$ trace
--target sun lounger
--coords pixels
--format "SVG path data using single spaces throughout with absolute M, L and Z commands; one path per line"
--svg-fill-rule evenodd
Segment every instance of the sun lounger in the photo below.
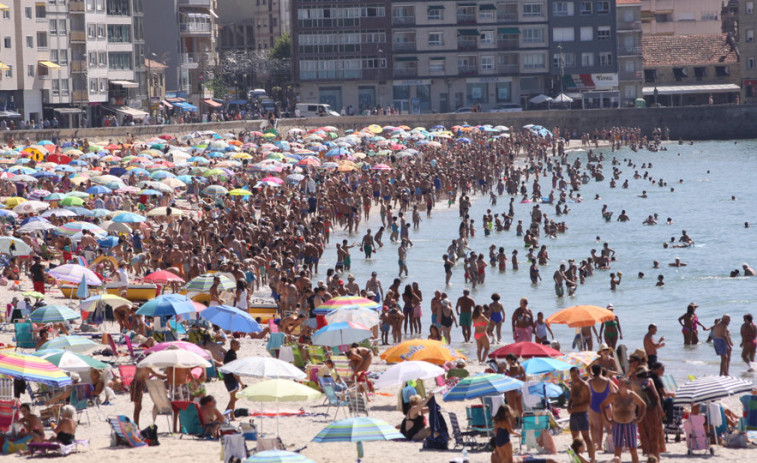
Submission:
M 14 322 L 15 340 L 16 345 L 15 350 L 22 349 L 36 349 L 36 343 L 34 339 L 32 324 L 31 322 Z
M 0 400 L 12 400 L 14 397 L 14 380 L 11 378 L 0 378 Z
M 56 442 L 46 442 L 30 443 L 26 446 L 32 457 L 36 455 L 42 455 L 46 456 L 51 453 L 58 453 L 62 456 L 66 456 L 72 453 L 79 452 L 79 447 L 89 450 L 89 440 L 77 440 L 72 444 L 66 445 Z

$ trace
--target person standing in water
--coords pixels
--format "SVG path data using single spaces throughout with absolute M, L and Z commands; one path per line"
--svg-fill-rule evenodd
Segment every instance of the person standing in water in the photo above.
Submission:
M 699 340 L 698 335 L 698 327 L 700 327 L 707 332 L 708 329 L 698 319 L 696 312 L 697 305 L 693 302 L 687 306 L 687 310 L 685 314 L 678 318 L 678 321 L 682 328 L 682 332 L 684 340 L 684 345 L 697 345 Z
M 614 350 L 617 346 L 618 340 L 623 338 L 622 331 L 618 316 L 615 315 L 614 319 L 603 323 L 600 328 L 599 334 L 599 338 L 604 337 L 604 342 Z M 608 304 L 607 309 L 614 312 L 614 308 L 613 304 Z
M 745 314 L 743 317 L 744 322 L 741 327 L 740 331 L 742 339 L 741 345 L 742 349 L 742 358 L 747 365 L 752 369 L 752 364 L 755 359 L 755 352 L 757 344 L 757 327 L 753 321 L 753 316 L 750 314 Z
M 730 315 L 726 314 L 721 317 L 712 328 L 713 342 L 713 346 L 717 355 L 721 358 L 720 370 L 719 374 L 722 376 L 728 376 L 731 355 L 733 343 L 730 336 L 730 332 L 728 328 L 730 321 Z
M 505 311 L 504 307 L 500 302 L 500 295 L 497 293 L 493 293 L 491 297 L 492 301 L 489 305 L 491 312 L 491 330 L 496 336 L 496 342 L 499 343 L 501 342 L 501 328 L 504 321 L 505 315 Z

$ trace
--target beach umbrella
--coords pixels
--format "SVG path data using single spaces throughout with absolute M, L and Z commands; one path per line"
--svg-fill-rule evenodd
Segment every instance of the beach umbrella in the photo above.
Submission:
M 139 195 L 152 196 L 163 196 L 163 193 L 154 189 L 143 189 L 138 192 Z
M 33 298 L 37 300 L 42 299 L 46 296 L 45 295 L 35 291 L 24 291 L 26 292 L 22 292 L 22 296 L 27 297 Z
M 73 211 L 66 209 L 57 208 L 55 209 L 51 209 L 44 212 L 44 213 L 40 215 L 44 218 L 48 218 L 53 216 L 61 218 L 68 217 L 76 217 L 78 214 Z
M 146 218 L 141 215 L 129 212 L 125 212 L 114 216 L 112 221 L 116 223 L 138 223 L 145 222 Z
M 177 282 L 184 283 L 185 280 L 174 273 L 163 270 L 155 272 L 149 274 L 144 277 L 143 281 L 150 283 L 159 284 L 166 284 L 170 282 Z
M 263 357 L 255 356 L 241 358 L 228 363 L 219 368 L 219 372 L 227 374 L 235 374 L 241 377 L 271 378 L 288 379 L 305 379 L 306 375 L 304 372 L 290 363 L 271 357 Z
M 109 367 L 109 365 L 90 356 L 79 354 L 75 352 L 63 350 L 39 350 L 32 355 L 45 359 L 64 371 L 70 371 L 83 370 L 91 368 L 100 369 L 104 369 Z
M 392 170 L 391 167 L 385 164 L 378 164 L 371 167 L 371 170 L 375 170 L 388 171 Z
M 60 200 L 59 204 L 63 206 L 81 206 L 84 204 L 84 200 L 81 198 L 74 196 L 66 196 L 66 197 L 61 200 Z
M 12 208 L 22 203 L 27 201 L 25 198 L 21 197 L 10 197 L 12 198 L 8 198 L 5 202 L 5 205 L 10 208 Z
M 69 335 L 66 336 L 59 336 L 47 342 L 41 346 L 39 350 L 68 350 L 79 353 L 84 353 L 101 345 L 89 339 L 81 336 Z
M 565 393 L 562 388 L 556 384 L 544 382 L 539 382 L 537 383 L 526 383 L 525 387 L 529 388 L 528 389 L 528 393 L 531 395 L 543 398 L 556 398 L 561 396 Z
M 678 405 L 687 405 L 697 403 L 713 401 L 733 395 L 738 394 L 747 393 L 751 391 L 753 387 L 752 382 L 747 380 L 731 376 L 705 376 L 688 382 L 677 388 L 674 403 Z
M 382 353 L 380 357 L 388 363 L 397 363 L 410 360 L 425 361 L 436 364 L 441 365 L 449 361 L 460 359 L 465 359 L 465 356 L 451 347 L 447 344 L 440 341 L 432 340 L 414 339 L 416 340 L 408 340 L 391 347 Z
M 141 306 L 137 312 L 137 315 L 144 315 L 153 317 L 158 316 L 173 316 L 183 314 L 195 313 L 195 309 L 190 299 L 185 296 L 176 294 L 164 294 L 150 300 Z
M 313 311 L 317 315 L 327 315 L 331 310 L 351 307 L 360 307 L 377 310 L 381 308 L 381 304 L 373 300 L 356 296 L 338 296 L 338 297 L 330 299 L 319 306 Z
M 435 378 L 445 374 L 445 369 L 425 361 L 406 361 L 394 365 L 385 371 L 374 384 L 374 388 L 379 389 L 394 386 L 400 387 L 406 382 L 412 380 L 421 380 Z
M 557 371 L 563 371 L 568 370 L 574 366 L 563 361 L 547 357 L 540 357 L 538 358 L 532 358 L 523 362 L 522 366 L 523 366 L 527 375 L 540 375 Z
M 85 312 L 90 312 L 94 310 L 99 302 L 101 301 L 115 309 L 121 307 L 126 306 L 130 307 L 134 304 L 127 299 L 113 294 L 100 294 L 88 298 L 84 300 L 80 301 L 80 309 Z
M 379 323 L 379 315 L 375 310 L 362 307 L 346 307 L 348 308 L 336 309 L 331 311 L 326 315 L 326 319 L 329 324 L 341 322 L 354 322 L 369 327 L 373 327 Z
M 0 210 L 0 217 L 1 219 L 10 218 L 15 220 L 19 216 L 15 212 L 7 210 Z
M 243 463 L 315 463 L 314 461 L 299 453 L 277 450 L 270 450 L 258 452 L 244 460 Z
M 79 264 L 66 264 L 61 266 L 56 267 L 47 273 L 53 277 L 59 280 L 72 283 L 79 283 L 84 276 L 88 285 L 97 286 L 101 285 L 102 282 L 93 271 Z
M 157 344 L 144 352 L 147 353 L 152 353 L 157 352 L 171 348 L 176 348 L 186 350 L 194 353 L 207 360 L 211 360 L 211 356 L 209 352 L 203 349 L 196 344 L 184 341 L 173 341 L 169 342 L 163 342 Z
M 211 185 L 202 190 L 202 192 L 207 195 L 218 196 L 219 196 L 228 194 L 229 192 L 227 189 L 219 185 Z
M 315 332 L 312 337 L 313 345 L 332 346 L 348 345 L 353 343 L 360 342 L 371 337 L 372 333 L 369 327 L 353 322 L 343 321 L 327 325 Z
M 94 195 L 105 194 L 111 194 L 112 190 L 111 189 L 101 185 L 94 185 L 86 190 L 85 191 L 86 193 Z
M 29 222 L 21 227 L 17 231 L 20 233 L 30 233 L 38 231 L 44 231 L 51 230 L 59 228 L 52 224 L 47 221 L 36 221 L 34 222 Z
M 495 350 L 489 354 L 489 358 L 505 358 L 508 354 L 512 354 L 518 357 L 528 358 L 533 357 L 555 357 L 563 355 L 563 353 L 554 349 L 549 346 L 537 343 L 522 341 L 523 342 L 512 343 Z
M 71 221 L 57 228 L 59 232 L 68 236 L 71 236 L 84 231 L 88 231 L 94 234 L 104 235 L 108 233 L 105 230 L 98 226 L 94 224 L 89 222 L 79 221 Z
M 247 196 L 252 194 L 250 191 L 240 188 L 236 189 L 234 189 L 228 192 L 229 195 L 234 196 Z
M 321 392 L 297 382 L 287 379 L 276 378 L 265 380 L 249 386 L 237 393 L 237 397 L 243 398 L 255 402 L 276 402 L 278 411 L 278 402 L 295 402 L 316 399 L 322 396 Z M 278 434 L 278 419 L 279 413 L 276 414 L 277 426 L 277 436 Z
M 32 322 L 41 324 L 56 323 L 73 320 L 80 318 L 80 314 L 65 306 L 59 305 L 46 305 L 34 310 L 29 317 Z
M 592 326 L 596 324 L 614 320 L 615 316 L 613 312 L 603 307 L 587 305 L 579 305 L 563 309 L 547 317 L 545 321 L 548 324 L 565 324 L 572 328 Z
M 146 215 L 149 217 L 168 216 L 168 207 L 158 207 L 149 211 Z M 181 209 L 171 208 L 171 216 L 181 216 L 185 213 Z
M 30 246 L 20 239 L 11 237 L 0 237 L 0 254 L 6 254 L 12 256 L 27 256 L 32 254 L 33 252 Z
M 370 441 L 383 441 L 399 439 L 404 439 L 404 436 L 393 426 L 379 419 L 367 417 L 354 417 L 336 421 L 328 425 L 316 435 L 313 441 L 318 443 L 339 442 L 357 442 L 358 457 L 363 454 L 363 450 L 362 443 Z
M 485 396 L 498 395 L 509 391 L 520 390 L 523 385 L 522 381 L 504 375 L 491 373 L 486 373 L 467 377 L 462 379 L 445 394 L 444 401 L 460 401 L 480 398 Z
M 181 368 L 191 368 L 198 367 L 207 368 L 211 367 L 211 363 L 196 353 L 173 346 L 157 352 L 153 352 L 138 363 L 137 366 L 141 368 L 160 368 L 160 369 L 172 367 Z
M 9 376 L 13 378 L 22 379 L 31 382 L 35 382 L 57 387 L 63 387 L 72 383 L 71 379 L 59 368 L 47 360 L 31 355 L 18 353 L 6 352 L 0 354 L 0 374 Z
M 235 307 L 224 305 L 211 306 L 201 312 L 200 316 L 211 323 L 225 330 L 233 332 L 255 333 L 262 331 L 261 327 L 250 314 Z
M 203 293 L 208 293 L 213 284 L 214 277 L 218 277 L 220 279 L 219 288 L 221 290 L 232 290 L 236 288 L 236 283 L 228 277 L 219 273 L 207 273 L 191 279 L 185 286 L 186 291 L 193 291 Z
M 13 208 L 13 212 L 20 214 L 31 214 L 40 212 L 45 210 L 49 208 L 49 203 L 41 201 L 31 200 L 32 201 L 27 201 L 18 205 Z
M 114 236 L 107 236 L 97 240 L 98 245 L 103 248 L 106 249 L 111 249 L 118 245 L 119 243 L 119 238 Z

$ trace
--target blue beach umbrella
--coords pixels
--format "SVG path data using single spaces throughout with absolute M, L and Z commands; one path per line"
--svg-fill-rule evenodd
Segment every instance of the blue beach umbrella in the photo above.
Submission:
M 200 316 L 211 323 L 220 327 L 225 330 L 233 332 L 240 332 L 251 333 L 263 331 L 261 327 L 249 313 L 244 312 L 238 308 L 225 305 L 219 305 L 215 306 L 211 306 L 200 312 Z
M 486 396 L 497 395 L 509 391 L 518 390 L 522 387 L 523 382 L 519 380 L 499 374 L 480 374 L 465 378 L 456 384 L 444 397 L 444 401 L 460 401 L 474 399 Z
M 527 375 L 538 375 L 555 372 L 556 371 L 563 371 L 568 370 L 573 366 L 566 362 L 548 357 L 535 357 L 523 362 L 522 366 L 523 366 Z
M 101 185 L 94 185 L 87 189 L 86 193 L 95 195 L 104 194 L 109 194 L 113 193 L 111 189 Z
M 141 215 L 129 212 L 125 212 L 114 216 L 112 221 L 118 223 L 138 223 L 145 222 L 146 218 Z
M 30 320 L 35 323 L 45 324 L 50 323 L 58 323 L 73 320 L 80 318 L 80 314 L 65 306 L 59 305 L 48 305 L 40 307 L 32 312 L 30 315 Z
M 137 311 L 137 315 L 156 316 L 173 316 L 183 314 L 195 313 L 196 310 L 190 299 L 185 296 L 174 294 L 165 294 L 157 297 L 147 302 Z
M 315 463 L 314 461 L 299 453 L 277 450 L 266 451 L 258 452 L 243 461 L 243 463 Z

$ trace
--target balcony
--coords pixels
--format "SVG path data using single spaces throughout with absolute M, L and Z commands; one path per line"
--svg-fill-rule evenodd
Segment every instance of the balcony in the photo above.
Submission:
M 514 50 L 519 48 L 519 40 L 517 36 L 513 38 L 501 38 L 497 40 L 497 44 L 498 48 L 505 50 Z
M 498 11 L 497 14 L 497 22 L 517 22 L 518 20 L 518 13 L 516 12 L 502 12 Z
M 458 50 L 463 51 L 476 50 L 477 48 L 477 40 L 473 39 L 474 40 L 464 40 L 458 39 L 458 47 L 457 45 Z
M 475 65 L 461 65 L 459 66 L 458 67 L 458 75 L 468 77 L 473 76 L 477 76 L 478 74 L 478 67 Z
M 185 22 L 180 24 L 180 32 L 184 34 L 210 34 L 212 30 L 212 26 L 211 23 Z
M 215 65 L 215 54 L 210 52 L 206 53 L 184 53 L 180 54 L 180 65 L 185 68 L 192 69 L 197 69 L 201 65 L 207 66 L 211 66 Z
M 396 78 L 413 78 L 418 76 L 417 68 L 400 68 L 398 69 L 394 69 L 393 76 Z
M 517 64 L 499 64 L 497 67 L 497 72 L 501 74 L 517 74 L 519 71 L 519 65 Z
M 72 102 L 77 103 L 86 103 L 89 101 L 88 94 L 87 90 L 75 90 L 74 89 L 73 94 Z
M 179 6 L 196 7 L 211 8 L 211 0 L 178 0 L 177 2 Z
M 641 55 L 642 53 L 642 47 L 640 46 L 634 46 L 632 47 L 619 47 L 619 55 L 622 56 L 628 56 Z
M 72 13 L 83 13 L 85 10 L 85 2 L 83 1 L 70 1 L 69 4 L 69 12 Z
M 72 60 L 71 63 L 71 72 L 74 73 L 86 73 L 87 71 L 87 62 L 84 60 Z
M 70 42 L 73 43 L 85 43 L 86 41 L 86 32 L 84 31 L 72 31 L 74 30 L 70 31 Z
M 396 16 L 392 17 L 392 25 L 415 25 L 416 21 L 415 16 Z
M 641 20 L 629 21 L 624 21 L 619 19 L 617 27 L 618 32 L 622 32 L 639 31 L 641 30 Z
M 475 14 L 457 14 L 457 24 L 462 25 L 469 25 L 476 24 L 477 20 Z
M 416 51 L 417 47 L 414 39 L 411 43 L 410 41 L 404 42 L 393 42 L 392 48 L 394 52 L 407 52 Z

